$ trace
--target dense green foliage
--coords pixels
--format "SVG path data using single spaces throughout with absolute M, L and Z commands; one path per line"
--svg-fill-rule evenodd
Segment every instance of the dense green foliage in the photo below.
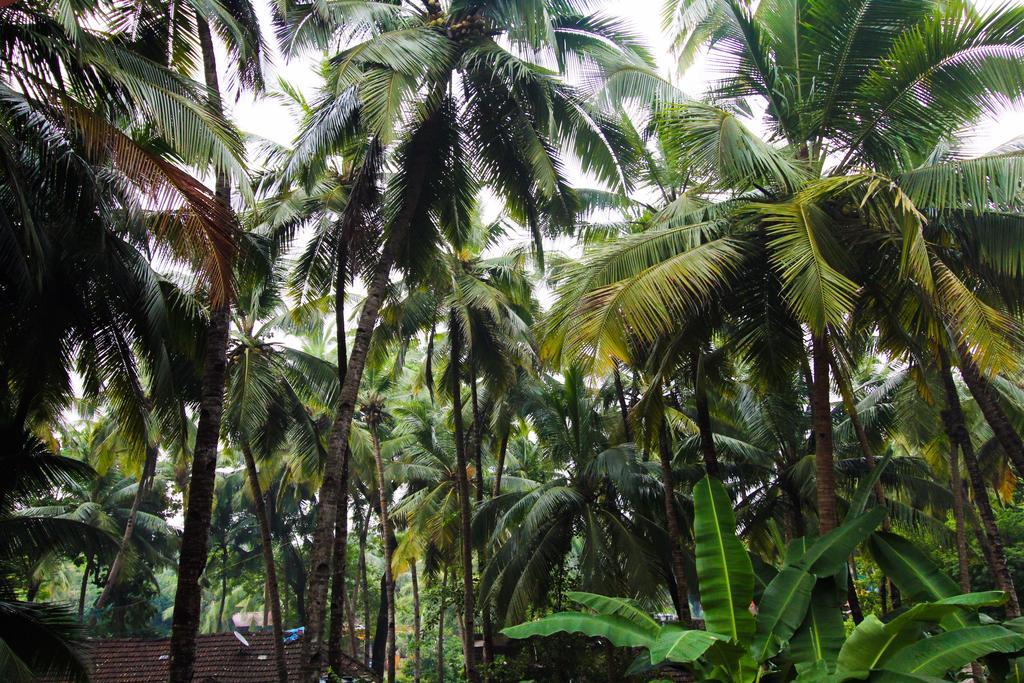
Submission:
M 242 0 L 22 0 L 0 3 L 0 485 L 0 680 L 85 679 L 84 639 L 127 635 L 171 637 L 170 681 L 191 681 L 196 636 L 254 622 L 274 631 L 277 679 L 317 681 L 322 672 L 361 663 L 389 681 L 654 680 L 680 672 L 715 681 L 835 681 L 1022 680 L 1024 629 L 1016 586 L 1024 584 L 1024 367 L 1024 137 L 979 154 L 965 142 L 971 129 L 1024 102 L 1024 8 L 944 0 L 667 0 L 663 20 L 676 64 L 659 64 L 642 35 L 596 0 L 270 0 L 265 7 Z M 230 117 L 230 101 L 238 94 L 283 103 L 299 131 L 289 145 L 247 136 Z M 699 99 L 674 85 L 697 60 L 715 73 Z M 303 626 L 301 671 L 285 671 L 281 631 Z M 320 86 L 305 93 L 288 82 L 289 67 L 318 62 Z M 264 77 L 276 48 L 284 57 L 276 84 Z

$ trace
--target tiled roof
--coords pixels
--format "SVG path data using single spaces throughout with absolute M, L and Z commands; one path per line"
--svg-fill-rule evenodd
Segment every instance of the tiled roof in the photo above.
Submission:
M 198 636 L 194 672 L 195 683 L 211 682 L 228 683 L 277 683 L 272 631 L 243 634 L 250 646 L 245 646 L 231 633 L 206 634 Z M 164 683 L 168 676 L 170 640 L 166 639 L 148 639 L 129 638 L 91 641 L 86 654 L 91 683 Z M 286 661 L 290 679 L 298 680 L 302 643 L 301 639 L 285 645 Z M 369 672 L 353 659 L 348 675 L 360 680 Z

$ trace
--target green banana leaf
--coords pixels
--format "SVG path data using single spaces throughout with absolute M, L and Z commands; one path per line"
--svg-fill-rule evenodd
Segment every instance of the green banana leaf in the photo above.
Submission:
M 999 625 L 967 626 L 914 642 L 889 659 L 884 668 L 888 671 L 917 675 L 942 677 L 948 671 L 962 667 L 970 662 L 992 653 L 1009 653 L 1024 650 L 1024 637 Z
M 688 663 L 699 659 L 716 641 L 725 640 L 724 636 L 706 631 L 694 630 L 689 630 L 676 625 L 669 625 L 663 628 L 656 642 L 650 649 L 651 663 L 656 664 L 667 661 Z
M 845 572 L 845 566 L 849 557 L 857 546 L 865 540 L 875 530 L 885 517 L 887 513 L 883 507 L 877 506 L 871 510 L 847 521 L 838 527 L 813 542 L 794 565 L 800 567 L 821 578 L 835 575 L 841 571 Z
M 731 501 L 721 481 L 705 477 L 694 487 L 693 496 L 695 516 L 694 523 L 697 573 L 706 626 L 709 631 L 726 635 L 732 642 L 748 644 L 755 633 L 755 620 L 749 609 L 754 593 L 754 575 L 752 565 L 746 549 L 735 533 L 736 523 Z
M 602 637 L 619 647 L 638 647 L 651 648 L 655 643 L 658 633 L 642 627 L 623 617 L 607 615 L 598 615 L 576 612 L 562 612 L 544 617 L 538 620 L 503 629 L 502 633 L 512 639 L 522 639 L 538 636 L 548 636 L 558 633 L 579 633 L 591 637 Z
M 755 660 L 762 662 L 777 654 L 786 644 L 803 622 L 809 605 L 816 578 L 805 571 L 792 567 L 786 567 L 771 582 L 766 589 L 759 607 L 756 632 L 752 649 L 752 654 Z
M 812 592 L 811 603 L 803 623 L 791 639 L 789 653 L 792 660 L 800 672 L 820 666 L 821 661 L 829 666 L 834 663 L 845 639 L 841 602 L 834 579 L 818 579 Z
M 590 609 L 599 614 L 624 618 L 642 628 L 648 629 L 655 635 L 661 626 L 646 612 L 632 600 L 578 591 L 571 591 L 566 594 L 569 599 Z

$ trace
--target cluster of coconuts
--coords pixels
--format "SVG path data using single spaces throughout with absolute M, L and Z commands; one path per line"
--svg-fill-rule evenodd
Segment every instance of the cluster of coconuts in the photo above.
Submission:
M 457 40 L 467 38 L 475 34 L 483 34 L 486 22 L 483 16 L 475 14 L 466 17 L 460 21 L 452 24 L 449 28 L 449 36 Z

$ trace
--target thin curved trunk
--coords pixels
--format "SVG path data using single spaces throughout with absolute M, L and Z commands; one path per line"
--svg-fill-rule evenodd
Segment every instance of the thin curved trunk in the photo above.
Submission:
M 207 564 L 209 532 L 212 510 L 227 361 L 226 355 L 230 321 L 230 303 L 226 298 L 212 307 L 205 348 L 200 407 L 180 552 L 171 629 L 169 683 L 192 683 L 196 640 L 199 625 L 202 595 L 200 580 Z M 218 113 L 222 111 L 216 61 L 210 28 L 203 18 L 197 18 L 197 29 L 202 55 L 205 81 L 209 94 L 211 108 Z M 230 180 L 225 174 L 218 171 L 215 182 L 215 199 L 230 216 Z
M 377 615 L 371 655 L 371 669 L 379 678 L 383 678 L 386 668 L 387 632 L 387 619 L 386 575 L 382 573 L 379 584 L 379 595 Z
M 424 181 L 431 164 L 429 141 L 433 138 L 433 118 L 425 121 L 411 142 L 405 180 L 406 193 L 401 210 L 393 221 L 371 280 L 367 284 L 367 293 L 361 311 L 329 440 L 323 480 L 319 494 L 318 510 L 310 557 L 310 574 L 307 595 L 307 625 L 303 642 L 301 680 L 316 683 L 320 678 L 322 667 L 323 628 L 326 615 L 327 587 L 330 575 L 334 536 L 338 513 L 343 459 L 349 437 L 357 397 L 371 338 L 388 284 L 397 251 L 404 243 L 413 219 L 419 210 Z
M 857 437 L 859 445 L 869 471 L 873 470 L 875 466 L 875 457 L 865 429 L 860 419 L 853 390 L 848 378 L 841 372 L 833 356 L 830 352 L 829 362 L 847 414 Z M 885 496 L 880 480 L 875 482 L 873 489 L 877 503 L 881 505 L 885 505 Z
M 223 616 L 226 603 L 227 583 L 228 548 L 226 544 L 222 546 L 221 558 L 222 562 L 221 571 L 222 576 L 221 597 L 218 611 L 216 632 L 221 632 L 223 629 Z
M 357 604 L 358 594 L 357 586 L 355 584 L 345 603 L 348 624 L 349 636 L 349 651 L 352 658 L 359 658 L 359 641 L 356 627 L 354 606 Z
M 270 522 L 259 480 L 257 466 L 248 442 L 243 441 L 242 448 L 248 478 L 254 504 L 254 510 L 259 524 L 262 552 L 266 575 L 265 588 L 269 604 L 274 642 L 275 661 L 279 683 L 288 683 L 288 676 L 283 639 L 283 628 L 279 590 L 273 551 L 273 543 Z
M 696 415 L 700 438 L 701 452 L 707 474 L 715 478 L 721 478 L 720 467 L 714 445 L 714 434 L 709 407 L 706 384 L 703 369 L 703 359 L 697 358 L 694 364 L 694 379 Z
M 452 308 L 449 321 L 450 371 L 452 386 L 453 414 L 457 463 L 457 483 L 460 524 L 460 537 L 463 585 L 463 624 L 462 643 L 466 675 L 467 679 L 474 683 L 479 680 L 473 656 L 474 612 L 475 596 L 474 592 L 470 521 L 470 489 L 467 471 L 468 466 L 465 447 L 461 392 L 460 369 L 461 336 L 457 312 Z
M 363 628 L 363 661 L 368 667 L 371 663 L 369 630 L 370 626 L 370 616 L 369 585 L 366 560 L 367 538 L 369 523 L 369 511 L 364 517 L 360 515 L 359 538 L 359 569 L 361 585 L 363 614 L 364 621 Z
M 413 614 L 414 618 L 413 645 L 414 669 L 413 675 L 414 683 L 420 683 L 422 662 L 421 661 L 421 610 L 416 560 L 414 557 L 410 564 L 410 570 L 413 599 Z
M 626 442 L 633 442 L 633 435 L 628 414 L 628 407 L 621 379 L 618 362 L 616 361 L 613 367 L 613 372 L 614 384 L 621 417 L 623 425 L 624 435 Z
M 950 484 L 953 497 L 953 512 L 957 546 L 959 581 L 961 592 L 965 594 L 971 592 L 968 550 L 966 536 L 966 524 L 964 508 L 964 497 L 963 484 L 960 472 L 958 447 L 956 441 L 951 441 L 948 463 L 950 476 Z
M 132 540 L 142 499 L 148 491 L 155 471 L 158 454 L 158 448 L 154 445 L 147 443 L 146 448 L 146 459 L 140 479 L 131 506 L 117 554 L 110 568 L 103 591 L 94 605 L 97 610 L 102 610 L 110 600 L 124 565 Z
M 817 501 L 820 533 L 824 534 L 835 528 L 837 523 L 835 477 L 834 469 L 833 438 L 830 399 L 829 362 L 830 355 L 827 333 L 816 334 L 812 335 L 813 383 L 811 393 L 811 403 L 815 445 L 815 462 Z
M 492 498 L 499 496 L 501 492 L 501 482 L 505 465 L 508 443 L 510 436 L 511 424 L 508 424 L 503 433 L 499 449 L 495 475 L 492 491 Z
M 88 555 L 81 582 L 78 609 L 78 618 L 80 623 L 83 619 L 84 615 L 85 598 L 88 586 L 88 582 L 89 576 L 93 569 L 93 555 Z
M 961 345 L 958 349 L 959 353 L 961 374 L 968 389 L 975 399 L 980 410 L 1006 455 L 1013 464 L 1019 477 L 1024 477 L 1024 442 L 1011 423 L 1006 413 L 1001 406 L 995 389 L 977 366 L 969 351 Z
M 1020 616 L 1019 602 L 1007 564 L 1004 545 L 996 524 L 994 515 L 974 451 L 970 435 L 966 428 L 955 383 L 953 379 L 948 357 L 944 350 L 940 350 L 940 368 L 946 401 L 946 409 L 943 414 L 946 430 L 951 442 L 958 444 L 963 454 L 965 467 L 974 496 L 975 506 L 978 512 L 989 548 L 990 567 L 997 587 L 1007 593 L 1007 602 L 1005 608 L 1007 618 L 1015 618 Z
M 381 529 L 385 552 L 384 571 L 386 598 L 387 638 L 386 666 L 388 683 L 394 683 L 396 674 L 395 668 L 396 654 L 395 584 L 393 572 L 393 550 L 390 540 L 392 535 L 388 511 L 388 501 L 384 468 L 379 437 L 378 425 L 375 418 L 370 425 L 370 431 L 375 460 L 378 487 Z
M 438 683 L 444 683 L 445 677 L 444 647 L 445 637 L 444 633 L 446 604 L 446 593 L 448 585 L 448 566 L 445 565 L 442 576 L 441 587 L 441 592 L 439 600 L 438 625 L 437 652 L 437 669 Z
M 475 361 L 471 358 L 469 370 L 471 393 L 471 405 L 473 420 L 473 430 L 472 435 L 474 454 L 475 476 L 475 500 L 478 508 L 484 500 L 484 487 L 482 453 L 482 428 L 478 397 Z M 483 658 L 484 680 L 489 680 L 491 667 L 493 660 L 493 631 L 488 604 L 480 604 L 483 636 Z M 483 570 L 487 563 L 487 551 L 484 544 L 478 549 L 478 566 Z
M 330 613 L 330 632 L 328 640 L 328 664 L 336 672 L 342 671 L 343 640 L 342 627 L 345 617 L 348 528 L 348 499 L 350 450 L 346 444 L 342 458 L 337 519 L 335 527 L 332 567 Z M 348 267 L 348 248 L 347 235 L 343 234 L 338 248 L 335 290 L 335 308 L 337 359 L 340 385 L 344 384 L 347 367 L 347 343 L 345 331 L 344 308 L 345 289 Z
M 667 535 L 668 534 L 672 574 L 675 582 L 677 595 L 676 608 L 679 621 L 685 624 L 690 624 L 689 596 L 684 569 L 683 538 L 676 511 L 674 493 L 674 479 L 671 467 L 671 444 L 667 428 L 663 423 L 659 430 L 659 459 L 661 470 Z

